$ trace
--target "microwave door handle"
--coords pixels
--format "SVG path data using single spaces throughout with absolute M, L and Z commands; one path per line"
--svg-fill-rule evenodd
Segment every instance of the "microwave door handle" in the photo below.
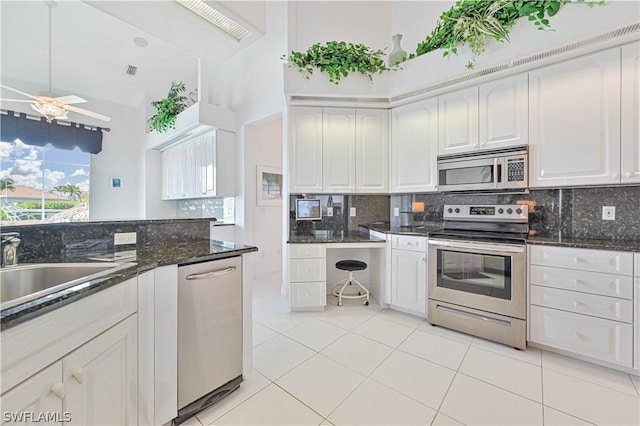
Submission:
M 498 183 L 500 179 L 499 164 L 499 158 L 497 157 L 495 158 L 494 159 L 494 167 L 493 171 L 494 179 L 494 189 L 498 189 Z

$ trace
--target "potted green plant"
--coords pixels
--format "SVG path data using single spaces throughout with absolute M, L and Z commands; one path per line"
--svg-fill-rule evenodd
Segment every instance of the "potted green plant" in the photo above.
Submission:
M 186 108 L 186 97 L 182 95 L 185 91 L 185 84 L 182 82 L 172 82 L 167 98 L 151 102 L 151 105 L 156 108 L 156 114 L 151 117 L 148 121 L 151 130 L 161 133 L 165 133 L 169 129 L 175 128 L 176 116 Z
M 388 67 L 385 61 L 385 53 L 381 50 L 373 50 L 365 45 L 334 41 L 330 41 L 325 44 L 319 43 L 314 44 L 305 52 L 292 51 L 289 55 L 283 55 L 281 59 L 289 61 L 289 68 L 297 68 L 308 79 L 316 68 L 329 75 L 329 81 L 337 85 L 342 77 L 346 77 L 351 73 L 359 72 L 372 83 L 374 74 L 386 71 L 400 69 L 396 66 Z

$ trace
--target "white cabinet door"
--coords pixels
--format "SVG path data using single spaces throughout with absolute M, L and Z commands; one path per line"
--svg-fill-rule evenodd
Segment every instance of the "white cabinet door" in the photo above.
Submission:
M 391 192 L 396 193 L 423 192 L 431 192 L 436 190 L 437 182 L 438 106 L 437 98 L 433 98 L 399 107 L 393 109 L 391 114 L 392 118 L 391 129 L 392 136 L 391 151 Z
M 322 191 L 322 161 L 323 149 L 322 108 L 292 107 L 289 111 L 289 147 L 290 187 L 290 193 L 316 193 Z
M 478 86 L 463 89 L 443 95 L 438 97 L 439 109 L 438 115 L 439 119 L 439 146 L 438 155 L 451 154 L 473 151 L 478 149 Z
M 636 183 L 640 182 L 640 42 L 635 42 L 622 47 L 622 130 L 621 143 L 622 157 L 622 168 L 621 181 L 624 183 Z
M 422 314 L 426 314 L 426 253 L 402 250 L 391 250 L 392 254 L 392 278 L 391 301 L 392 306 L 401 308 Z
M 9 424 L 13 425 L 24 424 L 53 425 L 62 425 L 64 420 L 63 407 L 63 400 L 65 387 L 62 381 L 62 362 L 56 362 L 5 393 L 1 395 L 3 415 L 2 424 Z M 40 420 L 40 415 L 47 416 L 40 421 L 32 421 L 36 419 Z M 33 418 L 26 418 L 25 415 L 33 415 Z
M 539 187 L 620 183 L 620 48 L 615 48 L 540 68 L 529 73 L 529 108 L 530 118 L 529 153 L 530 187 Z
M 495 149 L 528 144 L 528 74 L 520 74 L 514 76 L 493 81 L 479 86 L 479 149 Z
M 71 412 L 71 425 L 132 425 L 137 424 L 137 322 L 136 315 L 132 315 L 62 359 L 64 381 L 67 387 L 64 403 L 64 411 Z
M 355 192 L 355 180 L 356 132 L 355 109 L 331 108 L 323 108 L 322 147 L 323 152 L 322 161 L 322 188 L 323 192 L 342 193 Z
M 389 193 L 389 122 L 387 110 L 367 110 L 357 109 L 356 114 L 356 159 L 355 163 L 356 181 L 356 192 L 365 193 Z

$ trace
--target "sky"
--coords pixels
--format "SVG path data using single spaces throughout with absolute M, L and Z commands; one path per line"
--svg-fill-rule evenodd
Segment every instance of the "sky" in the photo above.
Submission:
M 78 185 L 83 192 L 89 192 L 89 172 L 90 154 L 82 152 L 77 148 L 71 151 L 67 150 L 60 150 L 48 145 L 44 147 L 30 146 L 17 140 L 13 142 L 0 142 L 0 178 L 12 178 L 15 186 L 25 186 L 39 189 L 43 189 L 43 170 L 44 174 L 45 191 L 51 191 L 55 186 L 69 184 Z

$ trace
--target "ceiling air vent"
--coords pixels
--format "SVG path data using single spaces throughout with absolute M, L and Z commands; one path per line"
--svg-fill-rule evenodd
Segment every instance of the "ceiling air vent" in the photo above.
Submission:
M 131 76 L 135 76 L 136 73 L 138 68 L 136 66 L 128 65 L 127 67 L 126 74 L 130 75 Z

